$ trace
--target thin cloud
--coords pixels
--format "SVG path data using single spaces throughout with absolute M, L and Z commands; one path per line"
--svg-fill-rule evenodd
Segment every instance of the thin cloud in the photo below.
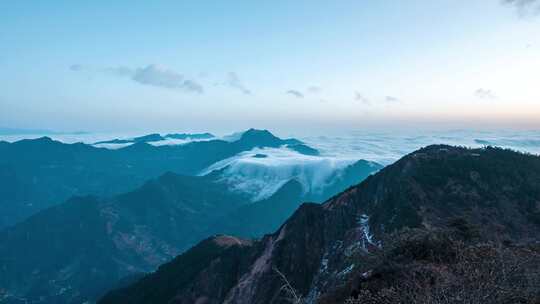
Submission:
M 367 105 L 371 104 L 369 100 L 360 93 L 356 91 L 354 93 L 354 100 L 362 103 Z
M 98 70 L 89 70 L 94 72 L 111 75 L 118 77 L 123 77 L 128 78 L 139 84 L 172 89 L 179 89 L 188 92 L 196 93 L 200 94 L 204 92 L 203 86 L 194 80 L 190 79 L 186 79 L 183 75 L 173 70 L 157 64 L 152 64 L 145 67 L 137 68 L 134 69 L 126 66 L 109 67 Z M 77 72 L 85 70 L 87 69 L 78 64 L 70 65 L 70 70 Z
M 323 89 L 319 86 L 309 86 L 307 89 L 307 91 L 311 94 L 317 94 L 321 92 L 322 90 Z
M 181 88 L 187 91 L 188 91 L 201 94 L 204 92 L 204 88 L 197 82 L 193 80 L 189 80 L 189 79 L 183 81 Z
M 502 0 L 503 4 L 517 6 L 515 7 L 524 8 L 529 7 L 539 3 L 540 1 L 536 0 Z
M 231 72 L 227 74 L 227 79 L 225 83 L 228 86 L 232 88 L 240 90 L 243 94 L 250 95 L 252 91 L 245 87 L 245 86 L 240 79 L 236 73 L 232 72 Z
M 286 94 L 292 95 L 293 96 L 297 98 L 304 98 L 304 94 L 297 90 L 289 90 L 285 92 L 287 93 Z
M 181 87 L 184 80 L 184 77 L 180 74 L 174 71 L 158 65 L 149 65 L 143 68 L 137 68 L 134 73 L 132 77 L 133 80 L 141 84 L 148 85 L 170 88 L 177 88 Z
M 172 89 L 181 89 L 186 91 L 200 94 L 204 91 L 202 86 L 193 80 L 185 79 L 184 76 L 172 70 L 156 64 L 152 64 L 145 67 L 136 69 L 131 79 L 141 84 L 146 85 L 161 87 Z
M 83 70 L 85 68 L 82 65 L 78 64 L 74 64 L 72 65 L 68 68 L 72 71 L 78 72 Z
M 497 99 L 497 97 L 495 93 L 491 90 L 480 88 L 476 90 L 475 90 L 474 94 L 477 98 L 486 100 L 490 100 Z
M 133 77 L 135 74 L 135 70 L 131 68 L 124 66 L 118 66 L 116 67 L 109 67 L 104 69 L 103 72 L 116 76 L 123 77 Z
M 400 99 L 396 97 L 392 96 L 385 96 L 384 101 L 390 103 L 395 103 L 400 101 Z
M 518 9 L 518 10 L 521 15 L 525 15 L 532 12 L 532 13 L 536 14 L 540 13 L 540 0 L 502 0 L 502 3 L 506 5 L 512 6 Z

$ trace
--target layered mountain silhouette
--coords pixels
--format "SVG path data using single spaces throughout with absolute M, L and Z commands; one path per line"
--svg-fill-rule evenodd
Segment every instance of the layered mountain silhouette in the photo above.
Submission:
M 0 286 L 14 295 L 21 295 L 29 299 L 47 298 L 47 303 L 66 301 L 70 303 L 81 303 L 87 298 L 94 297 L 123 277 L 141 272 L 148 272 L 195 243 L 205 235 L 207 227 L 217 218 L 244 204 L 244 198 L 228 191 L 226 187 L 201 177 L 189 177 L 168 173 L 134 191 L 107 199 L 90 196 L 72 198 L 65 203 L 40 212 L 21 223 L 0 232 L 0 247 L 1 265 Z M 34 250 L 39 247 L 39 254 Z
M 436 145 L 416 151 L 322 204 L 305 203 L 274 233 L 257 240 L 249 240 L 223 235 L 207 239 L 132 285 L 108 293 L 99 303 L 233 303 L 238 304 L 279 303 L 343 303 L 348 298 L 356 303 L 431 303 L 439 297 L 451 303 L 533 303 L 539 292 L 539 272 L 529 271 L 540 266 L 538 243 L 540 234 L 540 157 L 494 148 L 470 149 Z
M 206 140 L 211 139 L 216 137 L 210 133 L 196 133 L 192 134 L 188 133 L 173 133 L 167 134 L 163 136 L 157 133 L 156 133 L 146 135 L 127 139 L 116 139 L 96 142 L 94 145 L 107 144 L 119 144 L 142 143 L 156 142 L 163 141 L 169 139 L 192 140 Z
M 245 132 L 235 141 L 213 140 L 191 142 L 183 145 L 174 145 L 154 146 L 144 142 L 157 140 L 162 135 L 156 134 L 140 137 L 138 141 L 129 146 L 114 150 L 96 147 L 81 143 L 67 144 L 45 137 L 32 140 L 23 140 L 12 143 L 0 142 L 0 197 L 0 228 L 13 224 L 40 210 L 62 202 L 75 195 L 86 195 L 107 196 L 128 191 L 140 186 L 146 181 L 159 176 L 168 171 L 184 175 L 196 175 L 203 169 L 216 162 L 256 147 L 280 147 L 286 145 L 301 145 L 301 141 L 294 139 L 281 139 L 264 130 L 251 129 Z M 189 135 L 184 134 L 170 134 L 166 136 L 173 139 Z M 207 137 L 211 135 L 203 133 L 190 136 Z M 312 148 L 306 148 L 305 153 L 313 154 Z
M 243 237 L 259 237 L 278 228 L 304 200 L 327 198 L 362 180 L 379 169 L 370 162 L 360 161 L 345 169 L 322 194 L 306 192 L 302 184 L 293 179 L 287 182 L 270 197 L 261 201 L 251 202 L 244 193 L 232 191 L 229 184 L 220 181 L 220 171 L 204 176 L 185 176 L 172 173 L 167 173 L 130 192 L 110 197 L 84 196 L 73 197 L 64 203 L 39 212 L 26 220 L 0 232 L 0 287 L 11 300 L 17 298 L 44 303 L 81 303 L 87 300 L 95 300 L 106 291 L 123 284 L 143 273 L 150 272 L 208 236 L 218 233 L 234 233 Z

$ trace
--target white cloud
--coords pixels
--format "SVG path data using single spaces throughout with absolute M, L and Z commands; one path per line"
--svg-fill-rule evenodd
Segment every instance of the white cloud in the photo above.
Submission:
M 141 84 L 161 87 L 173 89 L 182 89 L 189 92 L 200 93 L 204 91 L 202 86 L 193 80 L 185 79 L 184 76 L 172 70 L 156 64 L 152 64 L 142 68 L 137 68 L 132 77 L 133 80 Z
M 475 96 L 480 99 L 490 100 L 497 99 L 497 97 L 493 91 L 491 90 L 480 88 L 479 87 L 474 93 Z
M 392 96 L 385 96 L 384 101 L 389 103 L 393 103 L 401 101 L 400 100 L 399 98 Z
M 103 73 L 119 77 L 126 77 L 140 84 L 166 88 L 173 89 L 180 89 L 189 92 L 198 93 L 200 94 L 204 92 L 203 86 L 194 80 L 190 79 L 186 79 L 183 75 L 173 70 L 157 64 L 152 64 L 145 67 L 137 68 L 134 69 L 126 66 L 107 67 L 107 68 L 95 70 L 96 69 L 88 69 L 79 64 L 74 64 L 69 67 L 70 71 L 79 72 L 87 70 L 94 72 Z
M 199 175 L 205 175 L 215 170 L 223 170 L 224 181 L 237 191 L 251 195 L 253 201 L 261 200 L 270 196 L 285 183 L 294 178 L 302 184 L 305 192 L 318 193 L 323 191 L 326 185 L 330 185 L 335 174 L 356 161 L 356 158 L 327 157 L 304 155 L 286 148 L 256 148 L 250 151 L 243 152 L 233 157 L 218 162 L 203 170 Z M 262 158 L 253 157 L 258 154 L 266 156 Z

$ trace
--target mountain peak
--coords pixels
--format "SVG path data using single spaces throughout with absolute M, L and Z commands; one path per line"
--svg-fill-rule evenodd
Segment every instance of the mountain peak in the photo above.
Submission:
M 326 203 L 325 208 L 334 209 L 346 206 L 361 209 L 372 214 L 371 224 L 376 232 L 387 233 L 406 227 L 434 227 L 442 225 L 453 217 L 464 217 L 469 222 L 480 225 L 486 237 L 529 238 L 535 229 L 534 223 L 531 219 L 540 219 L 540 213 L 534 202 L 538 202 L 539 185 L 531 181 L 540 180 L 540 157 L 525 154 L 505 149 L 489 147 L 476 149 L 443 145 L 430 145 L 407 155 L 395 163 L 383 169 L 378 173 Z M 513 225 L 503 224 L 503 217 L 508 221 L 514 221 Z
M 56 141 L 51 138 L 52 137 L 44 136 L 38 138 L 32 139 L 25 139 L 15 142 L 16 143 L 51 143 Z
M 269 131 L 265 129 L 262 130 L 258 129 L 251 128 L 246 131 L 242 133 L 241 139 L 245 139 L 253 137 L 260 138 L 278 138 L 274 135 Z
M 159 141 L 164 140 L 164 136 L 163 138 L 159 133 L 154 133 L 150 134 L 133 138 L 133 141 L 136 142 L 144 142 Z
M 36 139 L 36 141 L 42 141 L 49 142 L 53 141 L 53 139 L 47 136 L 43 136 L 41 137 Z
M 302 142 L 296 139 L 282 139 L 276 136 L 267 130 L 262 130 L 251 128 L 243 133 L 238 141 L 236 141 L 244 145 L 249 145 L 255 147 L 278 147 L 284 145 L 291 145 L 302 144 Z

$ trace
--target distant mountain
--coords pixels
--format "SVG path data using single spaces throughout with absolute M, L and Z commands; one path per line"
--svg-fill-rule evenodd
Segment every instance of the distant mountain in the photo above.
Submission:
M 143 184 L 148 179 L 157 177 L 169 171 L 185 175 L 196 175 L 203 169 L 219 161 L 256 147 L 278 147 L 300 141 L 289 139 L 284 140 L 274 136 L 268 131 L 251 129 L 243 134 L 238 140 L 231 142 L 220 140 L 197 141 L 182 145 L 162 146 L 153 146 L 143 141 L 158 139 L 159 133 L 137 138 L 141 141 L 117 150 L 104 149 L 81 143 L 67 144 L 44 137 L 32 140 L 23 140 L 12 143 L 0 141 L 0 223 L 0 228 L 13 224 L 38 211 L 63 201 L 74 195 L 89 195 L 106 196 L 128 191 Z
M 165 140 L 165 137 L 163 137 L 159 134 L 155 133 L 156 134 L 150 134 L 138 137 L 136 137 L 129 139 L 116 139 L 104 141 L 100 141 L 93 144 L 95 145 L 106 144 L 116 144 L 137 143 L 143 143 L 160 141 Z
M 162 136 L 157 133 L 153 133 L 155 134 L 150 134 L 138 137 L 127 139 L 116 139 L 104 141 L 100 141 L 93 144 L 95 145 L 108 144 L 118 144 L 141 143 L 156 142 L 163 141 L 167 139 L 193 140 L 205 140 L 215 138 L 215 136 L 210 133 L 191 134 L 185 133 L 173 133 Z
M 238 304 L 289 303 L 299 295 L 303 295 L 303 303 L 345 303 L 346 298 L 357 298 L 354 303 L 432 303 L 534 303 L 540 293 L 540 249 L 537 244 L 540 239 L 540 157 L 495 148 L 469 149 L 446 146 L 429 146 L 406 156 L 355 186 L 321 204 L 304 204 L 274 233 L 259 240 L 249 241 L 227 236 L 218 236 L 204 241 L 129 287 L 111 292 L 101 300 L 101 304 L 116 303 L 233 303 Z
M 208 133 L 197 133 L 193 134 L 183 133 L 171 133 L 173 134 L 168 134 L 164 136 L 165 138 L 178 139 L 184 140 L 195 139 L 208 139 L 215 138 L 214 134 Z
M 258 237 L 276 229 L 304 200 L 320 198 L 320 193 L 314 194 L 306 192 L 302 184 L 295 180 L 291 180 L 280 187 L 273 195 L 261 201 L 252 202 L 245 193 L 233 191 L 229 184 L 220 181 L 220 172 L 216 171 L 204 176 L 183 176 L 167 173 L 133 191 L 110 198 L 100 198 L 93 196 L 76 197 L 63 204 L 44 210 L 24 221 L 0 232 L 0 288 L 14 297 L 24 298 L 32 301 L 42 298 L 42 303 L 79 303 L 89 299 L 95 299 L 107 290 L 120 285 L 122 280 L 144 272 L 148 272 L 212 234 L 228 232 L 247 237 Z M 351 185 L 359 182 L 378 169 L 372 166 L 355 164 L 345 169 L 328 189 L 324 197 L 329 197 Z M 38 255 L 32 248 L 40 248 Z
M 241 134 L 240 140 L 234 142 L 239 142 L 241 146 L 250 147 L 249 149 L 256 147 L 278 147 L 284 145 L 293 145 L 304 144 L 299 140 L 291 138 L 287 139 L 281 139 L 275 136 L 267 130 L 263 130 L 249 129 Z

